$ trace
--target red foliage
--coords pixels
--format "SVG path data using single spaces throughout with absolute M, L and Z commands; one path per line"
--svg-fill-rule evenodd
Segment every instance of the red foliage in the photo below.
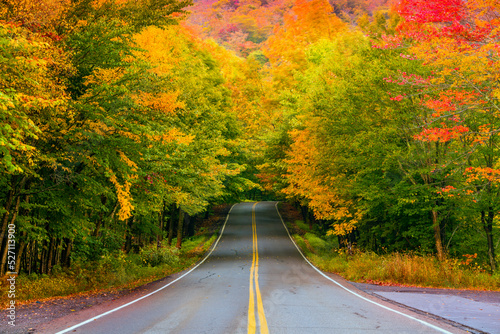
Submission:
M 416 140 L 432 142 L 448 142 L 454 139 L 460 138 L 463 134 L 469 132 L 469 128 L 463 125 L 459 125 L 452 127 L 447 127 L 445 123 L 441 123 L 441 128 L 427 128 L 417 135 L 414 136 Z
M 491 36 L 494 31 L 494 26 L 495 15 L 484 14 L 484 12 L 495 13 L 494 8 L 489 8 L 485 5 L 475 6 L 476 2 L 468 2 L 464 0 L 401 0 L 395 7 L 396 11 L 404 18 L 404 22 L 399 27 L 401 33 L 408 37 L 417 40 L 424 40 L 439 37 L 449 37 L 458 41 L 471 42 L 476 42 L 483 41 Z
M 465 15 L 462 0 L 401 0 L 396 6 L 398 12 L 406 21 L 419 23 L 420 24 L 431 22 L 448 22 L 455 23 L 461 21 Z

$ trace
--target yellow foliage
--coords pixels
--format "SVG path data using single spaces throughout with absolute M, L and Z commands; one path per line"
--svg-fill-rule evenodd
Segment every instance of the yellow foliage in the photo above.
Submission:
M 345 30 L 348 26 L 333 14 L 333 9 L 327 0 L 297 0 L 290 14 L 284 16 L 284 25 L 275 27 L 274 35 L 270 37 L 264 50 L 266 56 L 271 64 L 275 81 L 280 85 L 287 87 L 294 82 L 294 72 L 303 70 L 307 64 L 305 51 L 308 46 L 322 39 L 330 39 L 340 32 Z
M 310 129 L 316 129 L 315 122 L 319 121 L 311 117 L 304 129 L 295 129 L 290 132 L 290 135 L 293 140 L 289 153 L 289 158 L 285 160 L 287 167 L 287 174 L 284 175 L 289 185 L 281 191 L 291 198 L 297 198 L 306 199 L 308 207 L 313 211 L 316 218 L 335 221 L 333 233 L 338 234 L 350 233 L 360 218 L 361 214 L 353 209 L 353 204 L 351 201 L 343 198 L 341 190 L 336 188 L 336 178 L 331 176 L 326 176 L 319 173 L 321 160 L 320 152 L 317 145 L 322 145 L 315 135 L 315 131 Z M 355 214 L 351 213 L 354 210 Z
M 182 59 L 181 44 L 179 40 L 179 35 L 185 35 L 178 27 L 168 27 L 168 29 L 162 29 L 155 27 L 147 27 L 141 31 L 141 33 L 135 35 L 134 39 L 137 44 L 144 52 L 139 52 L 138 56 L 146 61 L 154 67 L 150 71 L 160 76 L 168 74 L 179 64 Z
M 186 134 L 176 128 L 172 128 L 163 134 L 159 135 L 152 136 L 148 135 L 148 138 L 155 141 L 164 143 L 168 143 L 175 142 L 179 144 L 190 145 L 188 144 L 192 143 L 195 138 L 195 136 L 190 134 Z
M 177 109 L 181 109 L 185 108 L 185 103 L 182 101 L 178 101 L 178 96 L 182 93 L 179 90 L 171 92 L 162 92 L 154 94 L 145 92 L 142 92 L 138 95 L 133 98 L 138 103 L 146 107 L 157 110 L 168 115 L 174 114 Z
M 110 85 L 115 83 L 123 77 L 124 73 L 122 68 L 115 67 L 117 68 L 110 68 L 106 69 L 100 68 L 96 68 L 91 75 L 85 78 L 84 84 L 88 86 L 94 84 L 106 84 Z
M 52 28 L 63 24 L 63 18 L 65 13 L 71 6 L 71 0 L 3 0 L 0 9 L 0 16 L 10 22 L 21 22 L 27 26 L 35 24 L 39 26 L 43 26 Z
M 129 159 L 122 151 L 118 151 L 119 154 L 122 161 L 124 161 L 130 168 L 131 166 L 132 171 L 137 171 L 138 167 L 136 163 Z
M 118 212 L 118 219 L 123 220 L 130 218 L 132 215 L 132 211 L 134 210 L 134 206 L 132 204 L 132 196 L 130 192 L 131 183 L 129 181 L 125 181 L 123 185 L 119 183 L 115 174 L 110 170 L 107 171 L 110 173 L 109 181 L 115 186 L 117 198 L 120 208 Z

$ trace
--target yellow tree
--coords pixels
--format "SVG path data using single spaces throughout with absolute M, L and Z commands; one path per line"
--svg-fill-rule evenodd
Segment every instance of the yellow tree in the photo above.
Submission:
M 265 180 L 268 188 L 287 187 L 287 195 L 291 196 L 294 191 L 303 192 L 296 195 L 303 200 L 305 206 L 313 196 L 315 203 L 311 208 L 318 217 L 331 216 L 331 212 L 326 214 L 332 207 L 327 198 L 319 199 L 320 194 L 305 196 L 305 186 L 310 192 L 314 190 L 301 182 L 295 169 L 302 165 L 293 159 L 299 159 L 299 149 L 293 151 L 292 157 L 286 155 L 289 145 L 299 145 L 295 140 L 303 139 L 302 128 L 296 129 L 296 117 L 300 117 L 302 111 L 297 108 L 296 102 L 301 96 L 299 84 L 300 76 L 308 69 L 307 52 L 308 47 L 322 40 L 330 40 L 348 27 L 336 16 L 327 0 L 315 0 L 311 1 L 297 0 L 289 13 L 285 14 L 283 25 L 275 26 L 274 33 L 268 40 L 264 49 L 264 54 L 269 60 L 269 75 L 271 79 L 265 81 L 268 102 L 265 110 L 266 114 L 272 114 L 276 120 L 274 124 L 275 128 L 274 134 L 268 138 L 268 147 L 266 155 L 267 162 L 260 166 L 261 172 L 260 177 Z M 289 179 L 293 179 L 289 187 L 286 186 Z M 288 176 L 282 178 L 283 173 Z M 317 180 L 316 184 L 323 181 Z
M 155 120 L 161 120 L 162 127 L 151 130 L 158 135 L 148 137 L 151 146 L 146 150 L 149 157 L 143 161 L 145 173 L 157 173 L 164 183 L 156 189 L 160 199 L 170 198 L 180 209 L 192 215 L 203 211 L 210 202 L 226 196 L 233 190 L 227 183 L 227 178 L 234 182 L 244 168 L 232 154 L 241 150 L 242 142 L 238 140 L 239 126 L 236 122 L 236 115 L 231 110 L 229 91 L 224 85 L 223 72 L 228 70 L 227 66 L 221 70 L 216 60 L 208 53 L 215 47 L 211 44 L 206 44 L 181 26 L 174 26 L 167 29 L 147 28 L 133 38 L 143 51 L 137 55 L 152 66 L 150 71 L 156 79 L 156 83 L 149 91 L 136 95 L 135 99 L 144 106 Z M 170 196 L 173 191 L 176 196 Z
M 292 142 L 287 153 L 288 158 L 284 160 L 288 172 L 282 176 L 286 179 L 288 186 L 281 191 L 291 199 L 298 199 L 306 203 L 317 219 L 331 221 L 333 229 L 329 233 L 341 236 L 351 233 L 356 227 L 361 215 L 354 207 L 354 203 L 346 197 L 347 190 L 338 187 L 343 183 L 337 181 L 343 177 L 341 174 L 333 175 L 326 173 L 323 167 L 324 157 L 322 148 L 323 142 L 317 135 L 317 130 L 322 127 L 320 118 L 309 114 L 299 118 L 300 125 L 289 132 Z M 335 157 L 329 156 L 329 163 L 335 164 Z

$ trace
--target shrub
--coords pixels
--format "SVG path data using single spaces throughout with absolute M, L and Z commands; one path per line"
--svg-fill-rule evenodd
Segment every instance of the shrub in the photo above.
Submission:
M 154 244 L 143 247 L 140 251 L 139 254 L 144 265 L 153 267 L 158 266 L 164 264 L 171 266 L 176 266 L 179 262 L 179 251 L 174 247 L 163 246 L 159 248 Z

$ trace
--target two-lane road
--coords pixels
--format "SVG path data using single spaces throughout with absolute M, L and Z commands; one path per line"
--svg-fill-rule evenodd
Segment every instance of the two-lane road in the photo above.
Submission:
M 239 203 L 232 208 L 220 239 L 214 250 L 201 265 L 170 285 L 142 299 L 103 315 L 97 315 L 85 323 L 55 322 L 46 328 L 48 332 L 93 333 L 190 333 L 301 333 L 435 333 L 460 332 L 455 328 L 450 328 L 401 309 L 392 310 L 387 306 L 347 289 L 323 275 L 307 263 L 291 241 L 273 202 Z

